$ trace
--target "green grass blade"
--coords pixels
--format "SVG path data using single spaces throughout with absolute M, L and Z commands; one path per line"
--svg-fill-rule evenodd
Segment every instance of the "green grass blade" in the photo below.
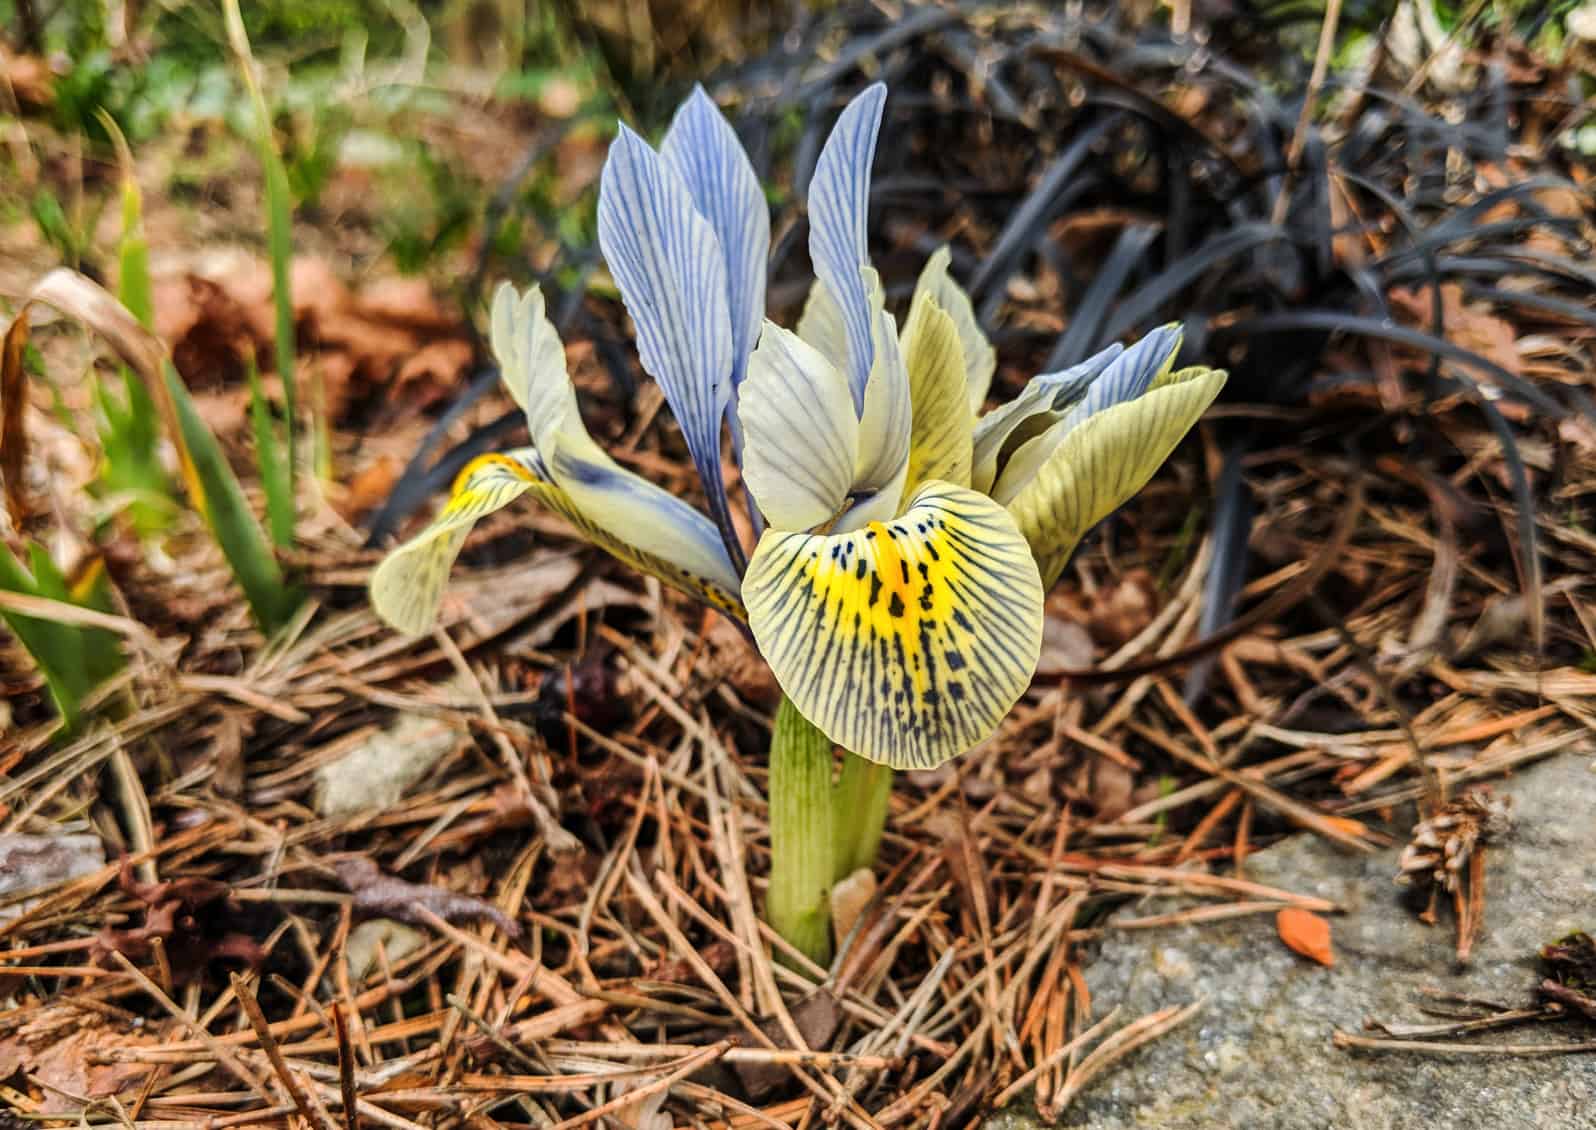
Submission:
M 254 109 L 257 147 L 265 178 L 268 247 L 272 273 L 275 325 L 275 363 L 283 384 L 285 413 L 288 424 L 283 458 L 291 496 L 296 474 L 297 383 L 290 264 L 292 249 L 292 196 L 285 167 L 274 142 L 270 110 L 255 74 L 255 63 L 237 0 L 225 0 L 224 6 L 229 42 L 237 60 Z
M 80 629 L 41 618 L 5 611 L 0 617 L 33 659 L 45 680 L 47 689 L 64 723 L 69 730 L 77 726 L 82 701 L 94 687 L 85 659 L 84 641 Z M 16 559 L 4 544 L 0 542 L 0 590 L 53 599 L 65 599 L 64 581 L 58 589 L 48 582 L 60 576 L 38 548 L 32 546 L 32 558 L 36 567 L 41 558 L 50 566 L 43 582 Z
M 203 423 L 187 390 L 170 362 L 164 363 L 164 376 L 173 401 L 181 436 L 203 493 L 201 503 L 204 516 L 262 628 L 270 634 L 287 622 L 299 604 L 299 596 L 287 582 L 268 541 L 250 509 L 242 489 L 214 436 Z
M 288 582 L 219 445 L 198 414 L 189 393 L 157 338 L 138 324 L 129 311 L 91 279 L 62 267 L 47 274 L 27 295 L 24 304 L 44 303 L 79 321 L 104 338 L 145 380 L 178 451 L 183 480 L 189 495 L 211 529 L 262 628 L 270 633 L 287 623 L 301 603 L 299 594 Z
M 96 383 L 95 396 L 103 417 L 101 484 L 108 493 L 131 497 L 128 513 L 136 530 L 145 536 L 166 528 L 175 510 L 170 479 L 160 462 L 157 408 L 144 381 L 125 364 L 120 368 L 125 409 L 107 389 Z M 118 299 L 145 329 L 153 328 L 153 289 L 149 265 L 149 251 L 142 224 L 142 199 L 130 150 L 114 120 L 102 110 L 99 115 L 117 150 L 121 174 L 121 234 L 119 246 Z
M 247 358 L 245 362 L 250 391 L 250 412 L 256 446 L 257 465 L 266 495 L 267 517 L 273 540 L 278 547 L 288 548 L 293 545 L 295 521 L 293 489 L 280 448 L 276 425 L 257 369 L 252 358 Z

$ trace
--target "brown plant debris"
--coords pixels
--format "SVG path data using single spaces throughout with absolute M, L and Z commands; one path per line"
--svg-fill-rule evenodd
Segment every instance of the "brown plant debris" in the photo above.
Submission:
M 348 522 L 392 490 L 432 507 L 449 471 L 417 481 L 408 464 L 437 424 L 433 457 L 477 439 L 520 443 L 508 396 L 457 401 L 477 310 L 458 270 L 445 288 L 384 280 L 381 255 L 300 255 L 293 276 L 303 389 L 322 388 L 330 477 L 303 475 L 296 546 L 283 557 L 314 601 L 278 638 L 263 639 L 191 513 L 154 549 L 106 524 L 104 551 L 127 622 L 144 631 L 108 707 L 75 735 L 59 735 L 34 667 L 0 634 L 0 851 L 31 853 L 26 884 L 0 883 L 0 1098 L 32 1125 L 447 1127 L 958 1130 L 1023 1092 L 1049 1115 L 1136 1065 L 1136 1049 L 1199 1015 L 1186 1001 L 1129 1019 L 1088 993 L 1084 968 L 1126 930 L 1168 930 L 1240 915 L 1336 911 L 1329 901 L 1245 879 L 1247 853 L 1299 830 L 1369 851 L 1425 818 L 1403 862 L 1408 881 L 1457 899 L 1462 939 L 1483 916 L 1483 847 L 1503 824 L 1488 794 L 1440 797 L 1570 750 L 1588 757 L 1595 725 L 1596 432 L 1587 415 L 1529 412 L 1507 392 L 1546 390 L 1590 400 L 1596 335 L 1566 296 L 1589 270 L 1545 265 L 1595 237 L 1587 200 L 1485 199 L 1495 184 L 1564 171 L 1532 137 L 1513 137 L 1511 164 L 1483 169 L 1460 152 L 1433 168 L 1358 173 L 1424 189 L 1425 255 L 1334 166 L 1295 178 L 1343 212 L 1310 251 L 1338 290 L 1384 260 L 1403 268 L 1376 341 L 1335 326 L 1312 374 L 1276 387 L 1297 340 L 1249 330 L 1257 387 L 1241 381 L 1145 490 L 1083 543 L 1049 601 L 1045 657 L 1034 684 L 993 738 L 950 765 L 896 778 L 881 856 L 831 969 L 806 963 L 761 922 L 770 852 L 766 749 L 777 687 L 738 629 L 612 564 L 551 515 L 525 506 L 490 516 L 467 539 L 434 636 L 397 638 L 367 608 L 364 587 L 377 554 Z M 963 16 L 960 5 L 817 7 L 814 18 L 886 20 L 889 42 L 833 44 L 827 29 L 780 82 L 756 81 L 738 111 L 789 85 L 822 124 L 869 70 L 902 75 L 891 106 L 924 107 L 915 129 L 883 128 L 880 159 L 930 158 L 926 210 L 878 224 L 870 243 L 895 304 L 934 243 L 949 242 L 1001 342 L 995 401 L 1042 370 L 1069 313 L 1096 304 L 1095 332 L 1193 253 L 1212 269 L 1156 313 L 1243 280 L 1245 305 L 1203 313 L 1212 331 L 1303 301 L 1258 272 L 1307 242 L 1295 232 L 1216 258 L 1156 181 L 1190 168 L 1186 204 L 1206 215 L 1267 175 L 1248 107 L 1207 68 L 1089 67 L 1057 48 L 1066 5 Z M 252 354 L 273 393 L 269 280 L 258 257 L 190 233 L 145 182 L 160 325 L 259 507 L 238 373 Z M 656 388 L 633 373 L 625 311 L 599 274 L 563 329 L 586 423 L 621 463 L 686 499 L 700 489 Z M 90 475 L 98 457 L 87 376 L 116 377 L 113 358 L 41 319 L 30 332 L 51 380 L 29 382 L 24 482 L 70 493 L 41 463 L 65 443 Z M 510 164 L 535 129 L 495 97 L 448 102 L 463 158 Z M 1098 121 L 1138 108 L 1090 154 L 1091 177 L 1142 188 L 1077 195 L 1051 179 L 1085 114 Z M 1566 79 L 1551 70 L 1513 95 L 1511 120 L 1549 140 L 1566 131 Z M 1249 536 L 1227 537 L 1214 520 L 1230 436 L 1254 438 L 1234 464 L 1255 516 Z M 563 141 L 561 202 L 576 202 L 599 175 L 603 129 Z M 525 234 L 516 267 L 584 279 L 546 224 L 503 224 Z M 1435 363 L 1413 334 L 1453 334 L 1496 366 L 1482 394 L 1455 355 Z M 772 277 L 771 312 L 790 326 L 809 284 L 807 263 L 788 262 Z M 1574 1015 L 1570 997 L 1459 1020 L 1499 1026 Z M 1337 1037 L 1421 1051 L 1471 1030 L 1430 1031 Z M 0 259 L 3 298 L 25 295 L 51 265 Z M 1475 262 L 1490 252 L 1496 274 L 1434 284 L 1425 260 Z M 1210 632 L 1209 576 L 1234 572 L 1229 624 Z M 1048 254 L 1012 247 L 1004 226 L 1033 213 Z M 201 221 L 236 233 L 261 226 L 208 197 Z M 1132 265 L 1108 308 L 1093 276 L 1108 258 Z M 86 519 L 46 529 L 51 545 L 87 542 L 102 526 Z M 1231 365 L 1218 332 L 1192 334 L 1193 359 Z M 295 237 L 348 236 L 359 224 L 318 225 L 301 209 Z M 1546 983 L 1589 997 L 1589 980 L 1553 968 Z M 778 219 L 779 245 L 803 244 L 791 207 Z M 149 361 L 132 330 L 113 339 L 131 364 Z M 343 773 L 350 804 L 326 805 L 326 781 Z M 413 772 L 397 745 L 429 754 Z M 511 262 L 491 237 L 492 273 Z M 1518 437 L 1506 451 L 1492 412 Z
M 1577 931 L 1556 942 L 1543 947 L 1539 956 L 1551 975 L 1539 985 L 1539 994 L 1545 1000 L 1568 1008 L 1592 1021 L 1596 1021 L 1596 940 L 1583 931 Z
M 1429 923 L 1436 920 L 1436 905 L 1441 891 L 1451 895 L 1456 918 L 1458 962 L 1467 962 L 1485 912 L 1486 845 L 1509 834 L 1512 828 L 1511 797 L 1495 797 L 1486 786 L 1468 791 L 1416 825 L 1411 839 L 1399 858 L 1398 884 L 1430 887 L 1430 903 L 1422 915 Z
M 1467 792 L 1415 826 L 1411 841 L 1404 849 L 1399 859 L 1398 882 L 1405 885 L 1433 883 L 1449 893 L 1456 893 L 1467 881 L 1466 872 L 1472 856 L 1484 845 L 1507 836 L 1512 827 L 1511 797 L 1495 797 L 1488 789 L 1480 788 Z

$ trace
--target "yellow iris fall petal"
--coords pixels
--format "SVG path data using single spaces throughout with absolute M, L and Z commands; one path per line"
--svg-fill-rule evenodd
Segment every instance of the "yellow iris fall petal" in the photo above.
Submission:
M 750 628 L 782 688 L 802 714 L 836 742 L 862 757 L 898 768 L 929 768 L 948 760 L 990 735 L 1028 685 L 1040 651 L 1043 591 L 1031 551 L 1007 513 L 988 498 L 962 487 L 934 480 L 923 485 L 899 518 L 835 536 L 766 531 L 752 559 L 743 586 Z

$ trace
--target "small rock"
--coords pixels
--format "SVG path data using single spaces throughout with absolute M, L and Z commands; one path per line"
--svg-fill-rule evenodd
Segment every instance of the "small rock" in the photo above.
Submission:
M 384 810 L 397 804 L 406 790 L 420 779 L 462 739 L 459 731 L 446 721 L 417 714 L 402 714 L 387 728 L 375 733 L 342 757 L 319 768 L 316 775 L 315 808 L 323 817 L 338 818 L 369 810 Z
M 392 965 L 421 948 L 428 941 L 428 936 L 420 930 L 392 919 L 380 918 L 361 922 L 350 931 L 345 948 L 351 984 L 359 985 L 371 973 L 380 968 L 379 946 L 388 963 Z
M 104 845 L 98 836 L 82 834 L 40 835 L 9 834 L 0 836 L 0 897 L 44 890 L 97 871 L 105 866 Z M 14 917 L 26 907 L 14 902 L 0 909 L 0 919 Z

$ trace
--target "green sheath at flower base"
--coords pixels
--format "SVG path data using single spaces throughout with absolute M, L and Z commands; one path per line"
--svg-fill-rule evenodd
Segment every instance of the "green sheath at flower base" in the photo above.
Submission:
M 772 863 L 767 901 L 767 918 L 780 935 L 822 967 L 830 961 L 832 947 L 829 898 L 837 870 L 836 824 L 832 792 L 832 743 L 785 698 L 777 711 L 771 742 L 769 770 L 771 856 Z

